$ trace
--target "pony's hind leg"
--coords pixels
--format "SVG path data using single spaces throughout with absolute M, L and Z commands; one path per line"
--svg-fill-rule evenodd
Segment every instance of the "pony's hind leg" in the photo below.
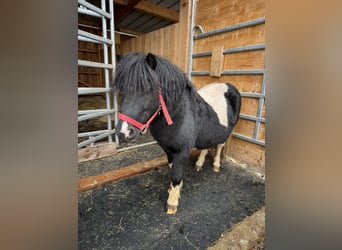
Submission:
M 195 167 L 194 167 L 196 171 L 201 171 L 205 160 L 205 158 L 208 152 L 208 149 L 203 149 L 205 150 L 201 150 L 200 154 L 195 164 Z
M 224 146 L 224 144 L 218 144 L 216 149 L 216 153 L 214 159 L 212 170 L 215 172 L 219 172 L 220 170 L 220 164 L 221 156 L 221 152 Z

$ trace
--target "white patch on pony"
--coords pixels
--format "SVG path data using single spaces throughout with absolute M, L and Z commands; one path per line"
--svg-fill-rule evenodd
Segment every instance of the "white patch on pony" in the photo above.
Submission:
M 179 185 L 173 186 L 171 182 L 170 186 L 168 192 L 169 192 L 169 196 L 167 202 L 168 209 L 167 212 L 168 214 L 172 214 L 176 213 L 178 205 L 179 205 L 180 193 L 183 183 L 183 181 L 181 181 Z
M 127 138 L 129 136 L 130 132 L 131 131 L 127 128 L 129 127 L 127 122 L 125 120 L 122 124 L 121 128 L 120 133 L 125 134 L 123 135 Z
M 228 86 L 226 84 L 218 83 L 214 83 L 206 85 L 198 90 L 198 92 L 203 99 L 212 107 L 217 114 L 220 124 L 227 127 L 228 125 L 228 120 L 227 109 L 226 98 L 224 94 L 228 90 Z

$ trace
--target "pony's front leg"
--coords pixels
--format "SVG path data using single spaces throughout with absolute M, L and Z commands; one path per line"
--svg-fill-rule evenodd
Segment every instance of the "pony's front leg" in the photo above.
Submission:
M 179 204 L 180 194 L 183 183 L 184 166 L 186 162 L 187 158 L 187 154 L 178 154 L 174 155 L 173 160 L 173 165 L 170 171 L 171 182 L 168 190 L 169 194 L 167 202 L 167 213 L 170 214 L 174 214 L 177 212 L 177 208 Z
M 166 147 L 162 147 L 167 156 L 168 162 L 169 169 L 170 168 L 172 168 L 173 164 L 173 156 L 172 152 L 167 149 Z

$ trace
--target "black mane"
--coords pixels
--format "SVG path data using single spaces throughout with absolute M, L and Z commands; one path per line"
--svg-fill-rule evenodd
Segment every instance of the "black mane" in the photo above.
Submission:
M 186 88 L 193 94 L 197 94 L 193 85 L 179 68 L 161 57 L 150 54 L 146 55 L 142 53 L 130 53 L 125 55 L 124 55 L 117 66 L 114 77 L 113 86 L 114 91 L 119 94 L 125 94 L 133 96 L 145 93 L 158 92 L 160 87 L 166 102 L 172 104 L 176 104 L 184 92 Z M 154 62 L 152 66 L 146 58 L 150 56 L 153 57 Z

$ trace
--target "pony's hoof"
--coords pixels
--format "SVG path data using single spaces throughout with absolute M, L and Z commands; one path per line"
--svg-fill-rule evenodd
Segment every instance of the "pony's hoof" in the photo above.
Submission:
M 202 171 L 202 166 L 196 165 L 195 165 L 194 169 L 198 172 Z
M 167 214 L 175 214 L 177 211 L 177 206 L 167 205 Z
M 217 172 L 221 171 L 220 170 L 220 167 L 218 166 L 213 166 L 212 169 L 212 171 Z

